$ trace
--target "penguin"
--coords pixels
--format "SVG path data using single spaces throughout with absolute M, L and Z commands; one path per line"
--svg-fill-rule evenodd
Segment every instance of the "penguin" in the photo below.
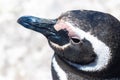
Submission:
M 73 11 L 68 11 L 62 14 L 62 15 L 55 19 L 48 19 L 40 18 L 32 16 L 23 16 L 18 19 L 18 23 L 27 28 L 38 32 L 44 35 L 48 40 L 50 47 L 54 50 L 54 54 L 51 63 L 51 68 L 52 76 L 53 80 L 120 80 L 120 22 L 116 18 L 111 15 L 107 13 L 97 11 L 87 10 L 71 10 Z

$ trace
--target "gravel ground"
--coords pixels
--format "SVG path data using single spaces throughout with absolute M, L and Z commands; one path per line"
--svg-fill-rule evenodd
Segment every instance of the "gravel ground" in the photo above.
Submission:
M 36 16 L 44 18 L 55 18 L 57 17 L 64 12 L 70 10 L 80 9 L 95 10 L 109 13 L 115 16 L 116 18 L 120 19 L 120 0 L 0 0 L 0 80 L 51 80 L 50 64 L 51 58 L 54 52 L 52 50 L 48 45 L 48 43 L 45 37 L 39 33 L 26 29 L 22 27 L 16 22 L 19 17 L 25 15 L 29 15 Z

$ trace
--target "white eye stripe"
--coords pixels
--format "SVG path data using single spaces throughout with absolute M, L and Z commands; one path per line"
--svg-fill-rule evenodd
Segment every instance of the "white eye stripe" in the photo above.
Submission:
M 94 49 L 94 51 L 97 55 L 98 57 L 95 62 L 91 63 L 92 64 L 81 66 L 83 65 L 78 65 L 73 63 L 69 63 L 72 65 L 76 67 L 81 70 L 86 71 L 94 71 L 101 70 L 107 67 L 108 64 L 111 58 L 111 55 L 109 47 L 104 43 L 101 41 L 96 37 L 95 37 L 89 33 L 82 30 L 78 28 L 73 27 L 72 24 L 71 24 L 67 22 L 65 23 L 74 29 L 73 30 L 77 33 L 75 34 L 79 35 L 82 39 L 84 38 L 91 42 L 92 45 Z

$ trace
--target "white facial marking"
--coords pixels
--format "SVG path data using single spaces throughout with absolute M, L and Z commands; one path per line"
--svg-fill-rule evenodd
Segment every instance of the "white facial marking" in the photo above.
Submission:
M 53 66 L 55 70 L 56 71 L 58 76 L 60 80 L 67 80 L 67 75 L 66 74 L 61 68 L 58 64 L 54 56 L 52 63 L 53 61 Z
M 84 38 L 88 40 L 89 42 L 90 40 L 90 44 L 91 43 L 95 53 L 96 53 L 97 57 L 98 57 L 93 63 L 86 65 L 82 66 L 84 65 L 80 65 L 69 62 L 72 66 L 74 66 L 79 69 L 85 71 L 98 71 L 103 69 L 106 68 L 106 67 L 108 64 L 111 58 L 111 55 L 109 47 L 103 42 L 93 35 L 92 35 L 88 32 L 86 32 L 76 27 L 73 27 L 73 25 L 67 22 L 65 22 L 68 26 L 72 28 L 72 31 L 73 29 L 75 33 L 82 39 L 84 39 Z
M 69 43 L 62 46 L 59 45 L 50 41 L 50 42 L 52 45 L 53 46 L 62 50 L 63 50 L 69 46 L 71 44 Z

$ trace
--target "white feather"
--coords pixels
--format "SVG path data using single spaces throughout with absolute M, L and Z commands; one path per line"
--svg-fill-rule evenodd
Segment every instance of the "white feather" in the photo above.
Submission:
M 57 75 L 58 75 L 60 80 L 67 80 L 67 75 L 66 74 L 61 68 L 58 64 L 54 56 L 52 63 L 53 61 L 53 66 L 54 68 L 57 73 Z
M 52 45 L 53 46 L 62 50 L 63 50 L 72 44 L 69 43 L 62 46 L 60 46 L 57 44 L 51 41 L 50 42 Z

